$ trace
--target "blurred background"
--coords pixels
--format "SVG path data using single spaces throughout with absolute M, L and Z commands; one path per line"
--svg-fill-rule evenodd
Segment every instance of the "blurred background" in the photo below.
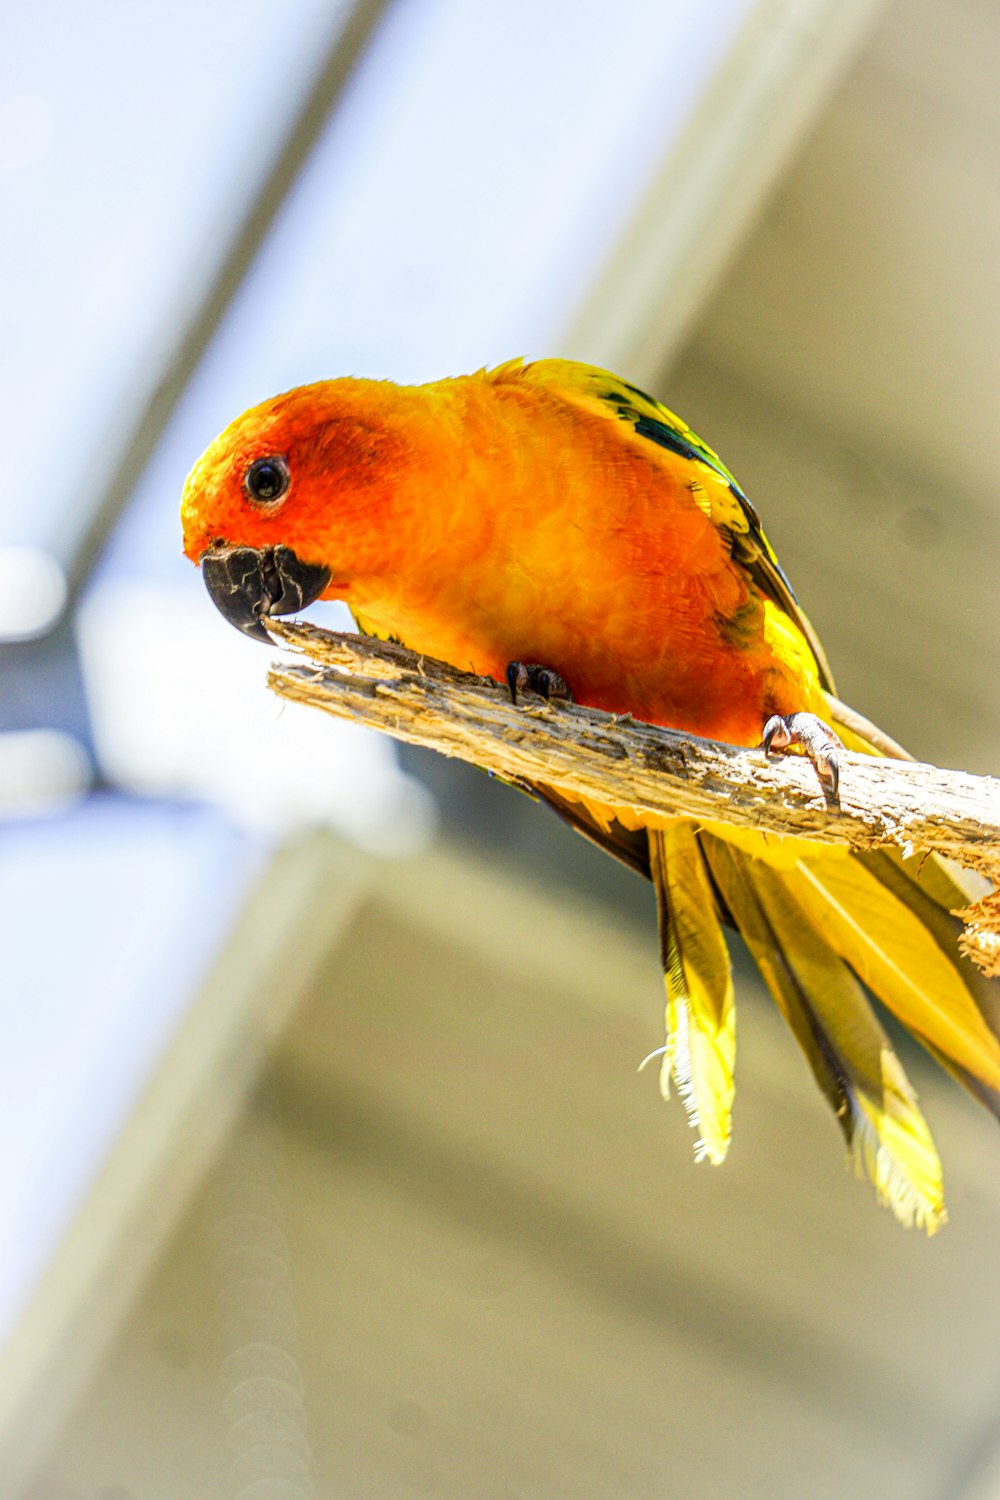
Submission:
M 830 653 L 842 695 L 925 758 L 982 772 L 998 769 L 1000 622 L 995 575 L 1000 367 L 1000 11 L 988 0 L 370 0 L 36 1 L 0 15 L 2 473 L 0 497 L 0 864 L 4 989 L 0 1023 L 0 1472 L 10 1500 L 306 1500 L 337 1496 L 506 1500 L 876 1496 L 1000 1500 L 1000 1144 L 987 1118 L 916 1053 L 906 1055 L 945 1160 L 952 1222 L 932 1243 L 901 1229 L 843 1169 L 840 1138 L 783 1024 L 739 954 L 740 1054 L 735 1143 L 724 1169 L 695 1166 L 685 1117 L 635 1065 L 663 1036 L 651 893 L 540 809 L 474 772 L 277 702 L 263 687 L 269 653 L 223 624 L 181 552 L 177 506 L 186 470 L 217 431 L 246 406 L 293 384 L 344 373 L 417 381 L 556 352 L 610 366 L 682 411 L 742 479 Z

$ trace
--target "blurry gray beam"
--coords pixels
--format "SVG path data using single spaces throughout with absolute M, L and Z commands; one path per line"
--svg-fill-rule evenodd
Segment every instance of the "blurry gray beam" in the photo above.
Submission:
M 967 1434 L 964 1446 L 958 1446 L 955 1462 L 945 1483 L 936 1485 L 932 1492 L 933 1500 L 997 1500 L 1000 1495 L 1000 1412 L 994 1412 L 980 1428 Z
M 133 430 L 74 547 L 67 568 L 70 604 L 76 599 L 163 432 L 186 385 L 229 306 L 277 214 L 340 99 L 376 27 L 392 0 L 355 0 L 345 23 L 339 24 L 339 12 L 333 12 L 334 34 L 328 54 L 264 177 L 220 255 L 191 316 L 180 329 L 161 376 L 137 418 Z

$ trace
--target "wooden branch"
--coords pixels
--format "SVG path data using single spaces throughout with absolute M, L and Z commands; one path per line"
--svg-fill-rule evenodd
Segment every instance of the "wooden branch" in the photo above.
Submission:
M 550 704 L 530 693 L 513 705 L 506 687 L 391 644 L 365 637 L 328 632 L 307 624 L 268 620 L 268 629 L 280 643 L 310 658 L 308 663 L 274 663 L 267 682 L 277 694 L 488 769 L 509 780 L 544 783 L 566 793 L 656 817 L 684 816 L 861 849 L 890 845 L 946 855 L 995 882 L 1000 869 L 1000 781 L 927 765 L 843 753 L 838 805 L 828 805 L 812 766 L 800 756 L 766 757 L 763 752 L 720 744 L 576 705 Z M 1000 973 L 1000 897 L 990 894 L 964 912 L 966 949 L 986 971 Z

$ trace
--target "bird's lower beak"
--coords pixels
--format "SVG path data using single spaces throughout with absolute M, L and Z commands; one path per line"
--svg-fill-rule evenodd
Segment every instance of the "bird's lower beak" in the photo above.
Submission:
M 278 545 L 273 548 L 219 547 L 206 552 L 201 559 L 202 574 L 209 595 L 225 618 L 244 633 L 266 642 L 270 639 L 262 621 L 271 615 L 287 615 L 304 608 L 317 599 L 330 582 L 331 574 L 326 567 L 303 563 L 290 548 Z

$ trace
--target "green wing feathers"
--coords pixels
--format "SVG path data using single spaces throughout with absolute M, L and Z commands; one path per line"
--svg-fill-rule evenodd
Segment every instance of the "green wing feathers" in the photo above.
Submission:
M 759 519 L 734 477 L 714 450 L 697 435 L 683 419 L 638 387 L 605 369 L 570 360 L 544 359 L 527 363 L 515 358 L 492 370 L 488 378 L 496 383 L 516 381 L 552 390 L 579 405 L 590 404 L 603 414 L 618 416 L 640 431 L 649 427 L 652 442 L 705 465 L 716 473 L 751 512 L 759 527 Z

